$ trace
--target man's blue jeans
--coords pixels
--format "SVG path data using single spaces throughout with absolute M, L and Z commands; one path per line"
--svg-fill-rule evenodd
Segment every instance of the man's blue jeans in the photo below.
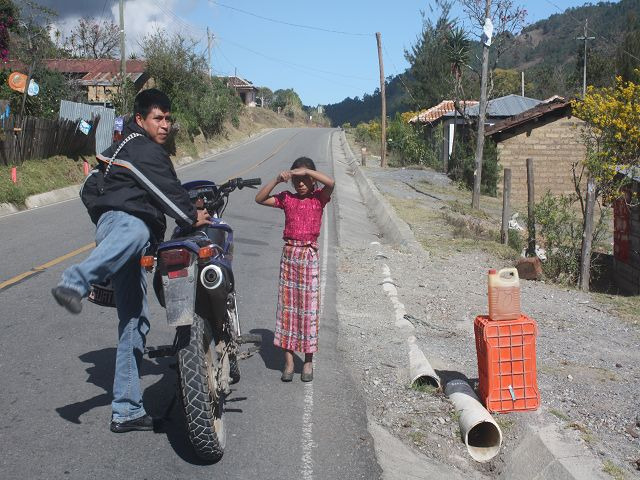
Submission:
M 104 282 L 110 278 L 114 288 L 119 321 L 118 330 L 119 340 L 117 350 L 113 390 L 112 413 L 112 421 L 122 422 L 138 418 L 146 414 L 142 404 L 142 394 L 139 376 L 139 369 L 144 351 L 146 336 L 149 330 L 146 275 L 140 264 L 140 258 L 149 244 L 150 236 L 149 229 L 143 221 L 127 213 L 119 211 L 110 211 L 103 214 L 97 223 L 96 236 L 97 246 L 84 262 L 72 266 L 64 271 L 60 285 L 76 290 L 84 297 L 88 295 L 90 284 Z

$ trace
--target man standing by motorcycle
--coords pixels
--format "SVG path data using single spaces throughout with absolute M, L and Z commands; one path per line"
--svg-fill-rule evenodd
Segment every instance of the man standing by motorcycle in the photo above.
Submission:
M 80 192 L 81 197 L 96 228 L 96 247 L 82 263 L 71 266 L 63 272 L 61 281 L 52 293 L 57 302 L 73 314 L 80 314 L 82 307 L 81 300 L 89 294 L 91 284 L 100 284 L 109 280 L 113 283 L 119 324 L 113 391 L 111 431 L 119 433 L 135 430 L 153 430 L 153 420 L 143 408 L 139 371 L 149 327 L 145 272 L 140 265 L 140 258 L 149 246 L 162 240 L 166 229 L 165 214 L 175 219 L 180 226 L 202 226 L 209 222 L 207 210 L 196 210 L 179 181 L 169 156 L 163 146 L 169 135 L 172 120 L 170 99 L 162 92 L 156 89 L 141 91 L 135 98 L 133 117 L 125 127 L 122 141 L 113 145 L 101 155 L 97 155 L 100 164 L 87 178 Z

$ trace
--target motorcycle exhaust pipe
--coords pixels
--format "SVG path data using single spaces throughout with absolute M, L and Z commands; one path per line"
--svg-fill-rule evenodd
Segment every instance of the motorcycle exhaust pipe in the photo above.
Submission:
M 208 265 L 201 271 L 200 278 L 201 282 L 205 288 L 210 290 L 214 290 L 218 288 L 223 283 L 224 277 L 223 273 L 220 267 L 216 265 Z

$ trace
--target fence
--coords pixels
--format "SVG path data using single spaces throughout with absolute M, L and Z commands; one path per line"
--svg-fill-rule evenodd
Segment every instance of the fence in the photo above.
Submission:
M 96 130 L 96 143 L 95 141 L 96 152 L 100 153 L 112 145 L 113 139 L 113 130 L 116 110 L 99 105 L 92 105 L 68 101 L 66 100 L 61 100 L 59 114 L 59 118 L 75 121 L 82 119 L 88 122 L 93 118 L 99 116 L 101 121 Z
M 77 121 L 58 119 L 47 119 L 32 117 L 26 117 L 22 118 L 11 116 L 2 120 L 0 127 L 0 160 L 5 166 L 21 164 L 25 160 L 42 159 L 57 155 L 77 156 L 82 155 L 94 155 L 96 142 L 96 128 L 99 124 L 99 117 L 87 122 L 92 126 L 87 136 L 79 130 Z

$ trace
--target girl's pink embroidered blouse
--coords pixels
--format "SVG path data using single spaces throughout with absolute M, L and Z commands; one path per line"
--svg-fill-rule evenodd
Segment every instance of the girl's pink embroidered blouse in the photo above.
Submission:
M 298 195 L 288 191 L 284 191 L 274 196 L 275 203 L 275 207 L 283 209 L 285 214 L 285 226 L 283 234 L 283 239 L 288 240 L 307 241 L 316 242 L 320 232 L 323 209 L 329 199 L 323 198 L 320 194 L 322 190 L 316 189 L 309 197 L 299 197 Z

